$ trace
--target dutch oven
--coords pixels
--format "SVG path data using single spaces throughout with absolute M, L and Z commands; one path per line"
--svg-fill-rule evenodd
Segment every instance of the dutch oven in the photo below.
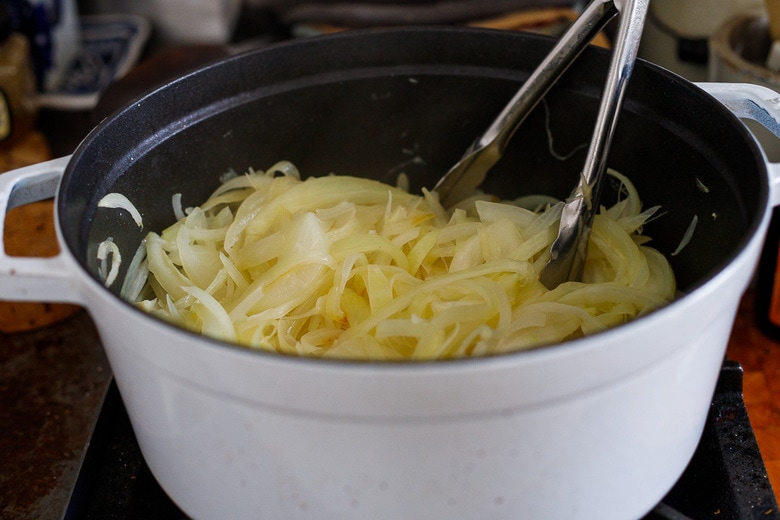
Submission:
M 197 205 L 218 185 L 224 172 L 268 167 L 279 159 L 292 160 L 306 175 L 345 174 L 393 182 L 401 170 L 409 176 L 413 192 L 432 185 L 482 131 L 553 45 L 551 39 L 518 33 L 462 28 L 411 27 L 348 32 L 284 43 L 231 57 L 176 79 L 134 100 L 99 124 L 70 156 L 0 176 L 0 209 L 54 196 L 61 253 L 52 259 L 1 257 L 2 298 L 72 302 L 85 306 L 96 323 L 144 457 L 163 489 L 193 518 L 423 518 L 568 518 L 633 519 L 652 509 L 681 475 L 699 442 L 739 300 L 751 278 L 773 206 L 780 202 L 779 178 L 740 119 L 704 89 L 645 62 L 636 65 L 608 165 L 632 179 L 647 206 L 660 205 L 665 213 L 644 227 L 654 246 L 670 258 L 681 293 L 673 303 L 633 322 L 589 337 L 539 349 L 477 359 L 390 363 L 305 359 L 259 352 L 197 336 L 149 316 L 104 287 L 97 273 L 96 245 L 110 235 L 126 258 L 131 258 L 146 230 L 161 230 L 175 220 L 170 196 L 180 192 L 185 205 Z M 589 48 L 525 122 L 483 188 L 504 197 L 541 193 L 565 198 L 577 179 L 584 150 L 563 161 L 558 155 L 588 142 L 610 55 Z M 731 106 L 771 122 L 773 92 L 753 89 L 742 102 L 735 86 L 707 85 Z M 144 230 L 97 204 L 109 192 L 125 193 L 143 215 Z M 693 220 L 698 221 L 690 241 L 675 255 Z

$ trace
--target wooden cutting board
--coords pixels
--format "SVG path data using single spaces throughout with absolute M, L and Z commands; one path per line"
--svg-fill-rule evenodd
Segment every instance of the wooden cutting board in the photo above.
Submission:
M 54 226 L 52 199 L 18 207 L 9 211 L 6 217 L 3 239 L 7 254 L 15 256 L 33 256 L 42 257 L 56 255 L 59 249 Z M 65 319 L 81 309 L 75 305 L 40 302 L 12 302 L 0 301 L 0 332 L 8 333 L 29 330 L 49 325 Z M 45 161 L 51 158 L 50 150 L 45 138 L 41 133 L 33 132 L 9 148 L 0 150 L 0 174 L 18 168 Z

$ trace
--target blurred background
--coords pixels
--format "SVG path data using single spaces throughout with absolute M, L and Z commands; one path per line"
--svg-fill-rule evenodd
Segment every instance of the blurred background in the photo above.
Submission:
M 6 120 L 14 120 L 14 125 L 0 123 L 0 150 L 20 140 L 34 127 L 47 126 L 53 110 L 57 121 L 67 111 L 73 123 L 83 114 L 93 111 L 108 88 L 136 65 L 152 56 L 182 54 L 196 46 L 202 51 L 187 61 L 192 66 L 226 55 L 288 39 L 354 28 L 417 24 L 458 24 L 559 34 L 580 12 L 585 1 L 527 0 L 368 0 L 357 1 L 315 0 L 0 0 L 0 57 L 15 66 L 2 68 L 0 86 L 9 99 Z M 748 81 L 780 89 L 780 44 L 775 44 L 780 32 L 772 14 L 780 8 L 780 0 L 652 0 L 639 55 L 694 81 Z M 70 152 L 77 142 L 76 132 L 54 135 L 54 155 Z M 609 30 L 594 43 L 609 46 Z M 174 74 L 182 71 L 176 67 L 169 70 Z M 85 119 L 82 124 L 88 126 L 94 122 Z

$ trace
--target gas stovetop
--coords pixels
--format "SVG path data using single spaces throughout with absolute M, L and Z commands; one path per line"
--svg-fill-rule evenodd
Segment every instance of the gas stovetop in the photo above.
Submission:
M 658 506 L 642 520 L 698 520 L 710 518 L 719 520 L 780 519 L 780 513 L 747 414 L 742 397 L 742 368 L 736 363 L 727 361 L 722 370 L 702 439 L 687 469 L 675 486 Z M 175 520 L 188 518 L 171 501 L 157 483 L 143 459 L 116 387 L 111 386 L 91 441 L 65 520 L 121 518 L 127 520 Z

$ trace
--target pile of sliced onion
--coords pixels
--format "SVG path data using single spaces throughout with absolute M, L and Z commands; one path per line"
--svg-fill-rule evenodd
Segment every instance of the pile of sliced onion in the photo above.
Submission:
M 370 360 L 425 360 L 491 355 L 566 341 L 622 324 L 669 302 L 675 296 L 675 279 L 668 261 L 648 245 L 640 229 L 658 208 L 643 211 L 639 197 L 630 180 L 615 172 L 609 172 L 622 183 L 624 196 L 613 207 L 601 209 L 593 224 L 583 282 L 567 282 L 550 291 L 539 280 L 539 274 L 548 259 L 550 245 L 556 235 L 562 203 L 548 203 L 535 210 L 478 196 L 446 211 L 428 191 L 421 196 L 373 180 L 335 175 L 302 180 L 293 164 L 280 162 L 265 172 L 253 172 L 227 180 L 202 206 L 186 209 L 184 217 L 160 234 L 148 233 L 145 242 L 146 255 L 134 258 L 136 277 L 124 281 L 138 305 L 159 317 L 202 334 L 254 348 L 295 355 Z

